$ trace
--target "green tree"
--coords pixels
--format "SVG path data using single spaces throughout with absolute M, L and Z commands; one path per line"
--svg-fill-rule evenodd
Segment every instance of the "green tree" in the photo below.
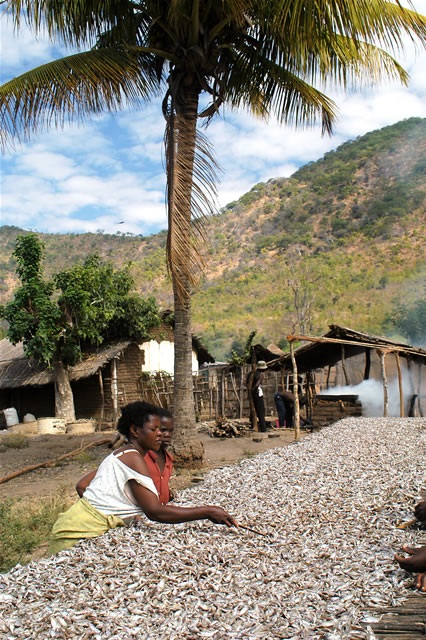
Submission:
M 200 217 L 211 211 L 215 187 L 215 166 L 208 143 L 198 130 L 198 119 L 208 123 L 217 114 L 223 103 L 232 108 L 244 107 L 262 118 L 276 115 L 279 121 L 305 125 L 320 117 L 324 131 L 331 131 L 336 106 L 310 83 L 331 80 L 346 87 L 351 79 L 370 84 L 384 76 L 407 81 L 407 74 L 391 56 L 370 42 L 397 50 L 406 34 L 425 40 L 425 19 L 395 2 L 380 0 L 229 0 L 87 0 L 83 2 L 58 2 L 54 0 L 4 0 L 18 28 L 23 18 L 37 32 L 45 25 L 52 39 L 81 47 L 96 44 L 92 49 L 46 64 L 3 85 L 0 90 L 0 119 L 5 144 L 15 136 L 27 137 L 33 131 L 53 124 L 59 126 L 67 119 L 81 119 L 94 113 L 121 108 L 129 102 L 136 103 L 161 94 L 166 125 L 166 158 L 168 209 L 168 263 L 173 286 L 175 311 L 175 344 L 174 413 L 176 429 L 175 452 L 184 458 L 202 456 L 202 450 L 195 442 L 195 416 L 192 392 L 191 359 L 191 294 L 200 273 Z M 210 97 L 210 103 L 199 109 L 202 94 Z
M 97 255 L 90 256 L 81 264 L 56 274 L 51 281 L 44 281 L 42 265 L 44 246 L 35 234 L 18 235 L 14 252 L 17 262 L 17 273 L 21 281 L 21 286 L 15 293 L 13 301 L 0 308 L 0 314 L 9 324 L 7 336 L 13 344 L 23 341 L 25 355 L 53 368 L 55 377 L 55 400 L 56 416 L 72 422 L 75 418 L 73 396 L 69 379 L 68 367 L 81 359 L 85 348 L 99 345 L 105 341 L 121 338 L 146 338 L 150 328 L 160 324 L 159 310 L 153 298 L 144 299 L 131 292 L 133 281 L 128 267 L 115 271 L 111 264 L 102 262 Z
M 229 364 L 236 366 L 241 366 L 247 363 L 250 357 L 251 353 L 251 349 L 253 340 L 257 332 L 255 329 L 249 335 L 247 339 L 245 344 L 242 349 L 240 347 L 237 352 L 233 347 L 231 351 L 231 356 L 229 360 Z
M 410 344 L 416 346 L 424 348 L 426 345 L 426 300 L 420 299 L 415 302 L 412 306 L 408 307 L 403 304 L 396 305 L 392 312 L 385 317 L 384 326 L 389 329 L 390 328 L 394 329 L 405 337 Z

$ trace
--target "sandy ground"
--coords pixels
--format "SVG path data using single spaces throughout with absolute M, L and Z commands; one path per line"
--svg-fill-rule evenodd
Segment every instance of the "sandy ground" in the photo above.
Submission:
M 112 451 L 105 444 L 89 449 L 70 459 L 62 461 L 49 467 L 28 472 L 0 485 L 0 500 L 7 498 L 18 498 L 31 499 L 50 496 L 60 490 L 74 496 L 74 488 L 78 479 L 97 466 Z M 170 485 L 176 491 L 201 480 L 203 471 L 232 464 L 246 457 L 250 457 L 272 448 L 286 446 L 294 442 L 294 431 L 285 429 L 254 435 L 263 437 L 260 442 L 255 442 L 253 432 L 243 437 L 222 439 L 210 437 L 207 433 L 198 433 L 205 449 L 205 465 L 203 469 L 192 471 L 187 471 L 176 469 Z M 0 439 L 0 476 L 5 476 L 24 467 L 54 459 L 94 441 L 115 436 L 114 431 L 82 436 L 54 434 L 28 438 L 29 446 L 21 449 L 6 448 Z M 302 437 L 307 435 L 302 431 Z

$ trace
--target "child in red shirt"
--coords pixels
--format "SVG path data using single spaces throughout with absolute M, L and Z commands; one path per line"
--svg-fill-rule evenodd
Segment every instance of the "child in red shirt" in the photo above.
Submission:
M 166 409 L 162 409 L 158 412 L 161 418 L 161 427 L 160 425 L 162 443 L 160 448 L 157 452 L 149 450 L 144 457 L 146 463 L 151 477 L 159 494 L 159 502 L 164 505 L 168 503 L 174 497 L 169 487 L 169 482 L 173 467 L 173 460 L 167 450 L 172 438 L 174 429 L 172 414 Z

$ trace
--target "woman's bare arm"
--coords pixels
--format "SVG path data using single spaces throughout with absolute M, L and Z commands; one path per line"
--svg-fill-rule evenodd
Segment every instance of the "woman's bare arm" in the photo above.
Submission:
M 136 480 L 129 480 L 129 485 L 135 499 L 146 515 L 149 519 L 157 522 L 174 524 L 179 523 L 197 520 L 207 519 L 218 524 L 224 524 L 229 527 L 238 525 L 234 518 L 220 507 L 214 506 L 188 507 L 180 507 L 168 505 L 161 505 L 156 496 L 153 492 L 140 485 Z

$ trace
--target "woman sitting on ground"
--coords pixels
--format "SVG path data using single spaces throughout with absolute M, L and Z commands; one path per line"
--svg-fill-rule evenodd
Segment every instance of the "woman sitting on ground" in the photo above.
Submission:
M 145 454 L 144 459 L 147 465 L 149 475 L 153 481 L 161 504 L 166 504 L 175 497 L 169 486 L 169 482 L 173 467 L 173 460 L 167 450 L 170 445 L 174 429 L 172 416 L 170 412 L 163 408 L 156 408 L 161 421 L 160 431 L 161 441 L 160 448 L 156 451 L 151 449 Z M 76 491 L 81 499 L 85 491 L 97 473 L 97 467 L 80 479 L 76 486 Z
M 89 473 L 78 486 L 79 495 L 84 491 L 83 497 L 59 517 L 52 530 L 49 548 L 51 554 L 71 547 L 81 539 L 100 536 L 110 529 L 122 526 L 145 514 L 150 520 L 172 524 L 204 519 L 229 526 L 238 526 L 237 521 L 219 506 L 207 506 L 187 508 L 160 504 L 158 497 L 158 493 L 148 471 L 144 456 L 148 450 L 158 450 L 161 444 L 161 409 L 144 402 L 135 402 L 124 407 L 117 427 L 119 432 L 127 438 L 128 443 L 111 454 L 102 462 L 97 471 Z M 89 484 L 86 479 L 91 476 Z

